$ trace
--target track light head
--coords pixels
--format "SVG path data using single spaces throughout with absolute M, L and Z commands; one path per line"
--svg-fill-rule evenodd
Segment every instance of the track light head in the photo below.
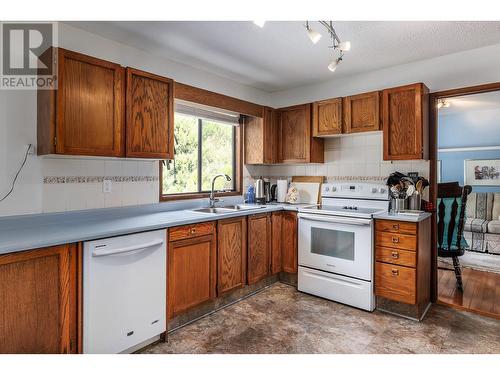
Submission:
M 345 51 L 349 51 L 351 49 L 351 45 L 350 41 L 343 41 L 345 42 L 340 42 L 337 47 L 339 50 L 345 52 Z
M 266 21 L 260 20 L 254 20 L 253 23 L 261 28 L 263 28 L 265 24 Z
M 315 44 L 321 39 L 322 35 L 318 32 L 317 31 L 310 28 L 308 22 L 307 20 L 305 25 L 307 33 L 312 43 Z

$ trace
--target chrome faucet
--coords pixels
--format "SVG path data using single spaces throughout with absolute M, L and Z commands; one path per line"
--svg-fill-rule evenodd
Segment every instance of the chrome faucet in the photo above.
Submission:
M 211 190 L 209 198 L 209 206 L 210 208 L 214 208 L 215 207 L 215 203 L 219 201 L 219 199 L 214 197 L 214 185 L 217 178 L 221 177 L 225 177 L 227 181 L 231 181 L 231 177 L 226 174 L 219 174 L 215 176 L 214 177 L 212 181 Z

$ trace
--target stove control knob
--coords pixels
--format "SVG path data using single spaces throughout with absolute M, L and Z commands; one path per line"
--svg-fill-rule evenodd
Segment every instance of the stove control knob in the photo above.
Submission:
M 373 193 L 377 193 L 378 189 L 376 188 L 372 188 L 371 191 Z
M 327 192 L 331 189 L 329 187 L 325 187 L 324 190 L 326 192 Z
M 331 189 L 332 192 L 335 192 L 337 190 L 336 187 L 333 186 Z
M 379 193 L 383 194 L 386 193 L 386 189 L 384 188 L 380 188 L 379 191 Z

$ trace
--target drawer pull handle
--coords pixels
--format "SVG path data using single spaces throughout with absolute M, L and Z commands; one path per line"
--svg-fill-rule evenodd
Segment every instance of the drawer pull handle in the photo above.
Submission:
M 399 274 L 399 270 L 395 269 L 392 269 L 391 272 L 393 276 L 398 276 Z
M 391 252 L 391 255 L 393 259 L 398 259 L 399 257 L 399 253 L 397 252 Z
M 400 227 L 399 224 L 393 224 L 393 229 L 398 230 L 399 230 Z
M 191 234 L 195 234 L 196 232 L 196 228 L 191 228 L 190 231 Z
M 399 243 L 399 238 L 397 237 L 392 237 L 392 243 Z

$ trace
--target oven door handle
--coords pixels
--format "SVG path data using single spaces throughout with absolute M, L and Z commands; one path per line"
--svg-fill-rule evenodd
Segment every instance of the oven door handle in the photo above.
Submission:
M 325 215 L 314 215 L 302 213 L 298 213 L 298 217 L 303 219 L 322 222 L 345 224 L 364 226 L 371 225 L 371 219 L 355 218 L 351 218 L 335 216 Z

